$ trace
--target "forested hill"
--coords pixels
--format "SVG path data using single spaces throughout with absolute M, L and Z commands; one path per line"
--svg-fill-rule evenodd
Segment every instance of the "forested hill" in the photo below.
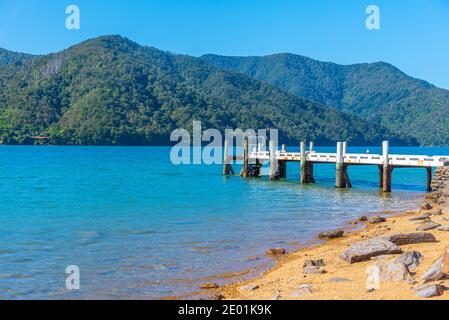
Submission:
M 424 81 L 410 77 L 392 65 L 383 62 L 367 64 L 342 65 L 314 60 L 303 56 L 288 54 L 278 54 L 262 57 L 231 57 L 212 55 L 204 55 L 202 59 L 221 68 L 238 72 L 274 85 L 289 93 L 315 101 L 337 109 L 349 112 L 370 122 L 381 124 L 399 135 L 409 134 L 416 138 L 422 145 L 449 145 L 449 91 L 438 88 Z
M 32 55 L 21 53 L 14 52 L 10 51 L 0 48 L 0 67 L 7 65 L 7 64 L 19 62 L 29 59 L 33 58 L 34 56 Z
M 216 128 L 223 131 L 227 128 L 278 128 L 283 141 L 296 144 L 303 139 L 314 140 L 319 144 L 333 144 L 338 140 L 348 140 L 351 145 L 379 145 L 382 140 L 388 138 L 399 144 L 414 144 L 414 140 L 404 136 L 393 135 L 386 129 L 353 116 L 284 92 L 276 87 L 235 72 L 226 71 L 193 57 L 168 53 L 149 47 L 145 47 L 120 36 L 104 36 L 84 42 L 61 52 L 10 63 L 0 67 L 0 142 L 7 144 L 25 144 L 34 143 L 33 136 L 48 136 L 50 144 L 89 145 L 168 145 L 171 131 L 179 127 L 191 128 L 193 120 L 202 120 L 204 128 Z

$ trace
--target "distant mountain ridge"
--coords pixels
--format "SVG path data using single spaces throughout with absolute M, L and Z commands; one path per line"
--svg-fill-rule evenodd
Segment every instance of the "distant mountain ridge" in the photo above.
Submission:
M 29 54 L 21 53 L 10 51 L 0 48 L 0 67 L 4 66 L 8 64 L 24 61 L 30 59 L 31 59 L 36 56 L 34 56 Z
M 300 140 L 313 140 L 322 145 L 332 145 L 338 140 L 348 140 L 351 145 L 379 145 L 382 140 L 389 139 L 399 145 L 413 145 L 417 141 L 407 135 L 393 134 L 380 125 L 370 123 L 351 115 L 285 92 L 274 86 L 241 74 L 219 68 L 198 58 L 168 53 L 151 47 L 142 46 L 121 36 L 104 36 L 89 40 L 57 53 L 33 57 L 8 55 L 8 63 L 0 67 L 0 142 L 8 144 L 32 144 L 34 136 L 48 136 L 50 144 L 75 145 L 168 145 L 171 131 L 177 128 L 191 128 L 193 120 L 201 120 L 205 128 L 216 128 L 223 132 L 227 128 L 279 129 L 280 137 L 283 142 L 298 144 Z
M 349 112 L 370 122 L 380 124 L 400 135 L 408 134 L 413 136 L 423 145 L 449 145 L 449 91 L 438 88 L 424 81 L 410 77 L 392 65 L 383 62 L 348 65 L 340 65 L 333 63 L 317 61 L 303 56 L 291 54 L 277 54 L 261 57 L 232 57 L 213 55 L 205 55 L 200 58 L 205 61 L 223 69 L 240 73 L 271 84 L 289 93 L 327 105 L 336 109 Z

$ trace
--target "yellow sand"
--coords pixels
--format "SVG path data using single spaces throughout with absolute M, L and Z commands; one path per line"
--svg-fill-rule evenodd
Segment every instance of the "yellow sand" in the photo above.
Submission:
M 412 285 L 405 281 L 397 282 L 382 282 L 380 289 L 370 293 L 367 289 L 365 282 L 367 277 L 366 270 L 368 266 L 374 264 L 375 260 L 352 264 L 342 261 L 339 256 L 349 245 L 375 237 L 393 235 L 391 234 L 417 232 L 418 223 L 409 221 L 410 218 L 427 211 L 416 212 L 416 213 L 404 213 L 398 216 L 387 217 L 387 222 L 376 225 L 367 224 L 367 227 L 360 231 L 347 235 L 341 239 L 331 240 L 322 245 L 300 250 L 290 254 L 280 259 L 275 267 L 257 278 L 249 281 L 234 283 L 221 288 L 220 293 L 227 299 L 245 300 L 250 299 L 273 299 L 277 296 L 280 300 L 321 300 L 338 299 L 350 300 L 387 299 L 391 300 L 408 299 L 419 299 L 415 294 L 413 288 L 423 284 L 421 277 L 429 268 L 443 253 L 445 249 L 449 244 L 449 232 L 433 230 L 427 231 L 435 235 L 437 243 L 414 244 L 401 246 L 404 252 L 414 250 L 420 252 L 423 256 L 422 262 L 416 270 L 414 277 L 418 284 Z M 321 275 L 303 275 L 302 270 L 303 262 L 308 259 L 324 259 L 326 264 L 324 268 L 328 273 Z M 303 283 L 312 285 L 313 294 L 297 297 L 292 296 Z M 443 216 L 433 216 L 432 220 L 443 225 L 449 225 L 449 214 L 443 210 Z M 329 279 L 338 277 L 353 280 L 350 282 L 328 282 Z M 252 291 L 242 290 L 243 285 L 256 285 L 261 288 Z M 449 291 L 446 291 L 443 295 L 432 299 L 449 299 Z M 393 260 L 400 255 L 392 255 L 386 261 Z M 449 281 L 437 281 L 439 283 L 449 286 Z M 436 207 L 430 211 L 435 211 Z

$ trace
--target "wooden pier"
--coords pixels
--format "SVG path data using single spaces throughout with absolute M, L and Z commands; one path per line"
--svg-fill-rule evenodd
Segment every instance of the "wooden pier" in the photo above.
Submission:
M 314 174 L 314 164 L 335 164 L 336 168 L 336 180 L 335 184 L 336 188 L 351 188 L 352 186 L 348 172 L 348 167 L 360 165 L 364 166 L 369 165 L 377 166 L 379 170 L 379 187 L 385 192 L 391 192 L 392 178 L 393 170 L 397 168 L 422 168 L 426 169 L 427 177 L 427 191 L 431 192 L 432 172 L 432 168 L 441 167 L 449 165 L 449 156 L 398 155 L 389 153 L 389 141 L 383 141 L 382 154 L 355 154 L 347 152 L 347 142 L 337 142 L 337 153 L 320 153 L 315 151 L 315 147 L 312 141 L 307 151 L 306 142 L 300 142 L 300 153 L 288 152 L 283 144 L 280 151 L 272 140 L 270 142 L 268 151 L 263 150 L 264 146 L 259 144 L 255 147 L 251 149 L 247 138 L 245 138 L 243 145 L 243 152 L 242 156 L 228 156 L 228 142 L 225 140 L 224 165 L 224 174 L 229 175 L 233 173 L 232 165 L 232 161 L 239 160 L 243 160 L 243 168 L 240 175 L 245 178 L 252 178 L 259 177 L 263 163 L 268 161 L 270 165 L 269 174 L 270 180 L 277 180 L 286 178 L 287 174 L 287 163 L 291 162 L 295 162 L 299 163 L 300 177 L 300 182 L 305 184 L 310 183 L 315 183 Z

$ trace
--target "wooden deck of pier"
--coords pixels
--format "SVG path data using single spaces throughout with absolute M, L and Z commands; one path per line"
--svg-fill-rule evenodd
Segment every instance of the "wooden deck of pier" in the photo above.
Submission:
M 260 176 L 262 164 L 267 161 L 270 163 L 270 179 L 275 180 L 286 178 L 287 169 L 287 162 L 296 162 L 300 163 L 300 183 L 314 183 L 314 164 L 330 163 L 336 165 L 336 182 L 335 184 L 337 188 L 351 188 L 352 186 L 348 173 L 348 166 L 361 165 L 373 165 L 379 167 L 379 186 L 386 192 L 391 192 L 392 178 L 392 173 L 395 168 L 424 168 L 427 173 L 427 191 L 431 191 L 432 173 L 432 167 L 441 167 L 449 164 L 449 156 L 398 155 L 389 153 L 389 141 L 383 141 L 383 154 L 353 154 L 347 152 L 347 142 L 337 142 L 337 153 L 320 153 L 315 151 L 313 142 L 310 143 L 309 150 L 306 150 L 306 142 L 300 142 L 300 153 L 288 152 L 285 145 L 279 150 L 271 140 L 268 151 L 263 150 L 263 145 L 257 145 L 257 147 L 250 149 L 248 138 L 245 138 L 243 144 L 243 154 L 240 156 L 228 156 L 228 142 L 225 140 L 224 165 L 224 174 L 229 175 L 233 172 L 232 161 L 237 160 L 243 160 L 243 167 L 240 175 L 245 178 L 258 177 Z

